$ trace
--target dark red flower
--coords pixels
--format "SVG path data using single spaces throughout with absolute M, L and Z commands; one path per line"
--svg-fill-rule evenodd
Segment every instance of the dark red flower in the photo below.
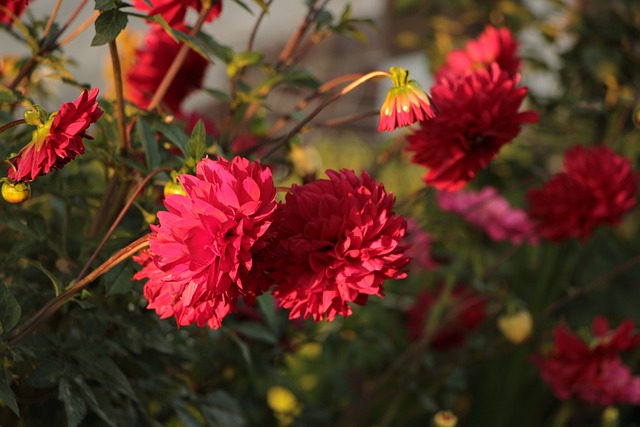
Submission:
M 568 399 L 575 396 L 589 403 L 611 405 L 627 403 L 632 404 L 640 404 L 640 377 L 631 375 L 629 368 L 625 366 L 620 358 L 620 353 L 640 345 L 640 334 L 633 334 L 634 324 L 630 319 L 622 322 L 617 329 L 611 332 L 605 318 L 598 316 L 594 319 L 592 329 L 593 341 L 590 345 L 584 342 L 565 326 L 558 327 L 554 333 L 554 348 L 546 355 L 532 357 L 532 362 L 539 366 L 542 379 L 550 385 L 557 398 Z
M 414 152 L 413 162 L 429 168 L 424 178 L 425 182 L 439 189 L 453 191 L 461 188 L 474 177 L 477 171 L 485 167 L 497 154 L 501 147 L 515 138 L 520 131 L 522 124 L 536 122 L 539 118 L 538 114 L 532 111 L 518 111 L 527 93 L 527 87 L 517 87 L 518 79 L 513 79 L 494 63 L 489 71 L 483 68 L 454 81 L 444 80 L 431 89 L 432 100 L 438 111 L 437 115 L 432 119 L 422 122 L 420 128 L 408 136 L 409 150 Z
M 520 68 L 520 59 L 517 54 L 518 46 L 508 28 L 498 28 L 488 25 L 478 39 L 467 42 L 465 48 L 451 51 L 447 56 L 445 64 L 436 72 L 436 82 L 444 79 L 453 80 L 471 73 L 478 68 L 489 69 L 494 62 L 512 78 L 516 76 Z
M 4 24 L 11 27 L 13 23 L 13 18 L 11 14 L 15 15 L 16 17 L 20 17 L 24 12 L 29 5 L 30 0 L 0 0 L 0 24 Z M 2 8 L 6 8 L 10 13 L 8 12 Z
M 482 324 L 486 317 L 486 301 L 484 297 L 468 287 L 460 285 L 455 287 L 448 297 L 446 303 L 442 322 L 433 333 L 429 346 L 435 350 L 445 350 L 462 345 L 466 340 L 466 336 Z M 431 309 L 441 296 L 443 289 L 441 285 L 435 292 L 423 291 L 416 296 L 415 304 L 406 311 L 407 317 L 407 326 L 410 336 L 416 340 L 420 339 L 424 334 L 427 322 Z
M 175 28 L 180 30 L 180 27 L 184 22 L 187 10 L 191 8 L 200 12 L 203 7 L 203 0 L 134 0 L 134 6 L 138 9 L 148 11 L 149 15 L 156 15 L 160 14 L 166 20 L 168 24 Z M 210 22 L 219 17 L 222 7 L 222 0 L 211 0 L 213 6 L 206 18 L 206 22 Z M 148 5 L 152 2 L 153 6 Z
M 47 118 L 42 117 L 36 120 L 37 129 L 33 131 L 32 140 L 11 160 L 12 166 L 8 171 L 8 177 L 13 181 L 33 181 L 37 176 L 47 174 L 52 170 L 61 168 L 77 156 L 84 153 L 83 137 L 91 139 L 85 132 L 91 124 L 97 121 L 103 113 L 96 100 L 99 90 L 95 88 L 88 93 L 85 89 L 75 102 L 68 102 L 61 105 L 59 111 L 52 114 Z
M 618 224 L 624 214 L 635 206 L 637 198 L 637 174 L 631 170 L 631 162 L 605 146 L 587 148 L 575 146 L 565 152 L 564 171 L 555 175 L 541 189 L 531 189 L 528 193 L 528 199 L 531 206 L 530 215 L 536 220 L 539 234 L 548 239 L 558 241 L 573 237 L 577 237 L 585 241 L 597 226 L 606 223 L 614 225 Z
M 329 177 L 300 186 L 294 185 L 286 196 L 286 204 L 280 205 L 278 219 L 274 224 L 275 246 L 270 252 L 273 263 L 270 277 L 276 284 L 273 294 L 280 306 L 291 309 L 290 318 L 311 317 L 316 321 L 323 319 L 332 320 L 336 315 L 349 316 L 352 312 L 349 302 L 364 305 L 370 295 L 382 296 L 384 280 L 405 278 L 406 274 L 402 269 L 410 260 L 404 254 L 406 247 L 400 245 L 407 229 L 403 217 L 395 214 L 393 210 L 395 198 L 385 191 L 384 187 L 364 172 L 359 178 L 353 171 L 345 170 L 338 172 L 330 170 L 326 172 Z
M 183 43 L 177 43 L 160 25 L 152 25 L 150 30 L 145 37 L 144 46 L 136 51 L 136 62 L 126 77 L 129 90 L 126 96 L 128 101 L 141 108 L 146 109 Z M 201 88 L 208 61 L 194 51 L 190 50 L 185 61 L 172 82 L 162 100 L 162 104 L 166 106 L 172 113 L 178 113 L 181 104 L 186 97 L 195 90 Z M 185 33 L 190 30 L 182 24 L 176 27 Z

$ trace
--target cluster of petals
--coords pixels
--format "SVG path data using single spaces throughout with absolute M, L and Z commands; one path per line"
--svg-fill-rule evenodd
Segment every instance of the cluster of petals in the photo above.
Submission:
M 61 105 L 58 112 L 51 115 L 46 123 L 41 124 L 33 133 L 32 141 L 27 144 L 11 161 L 12 165 L 8 171 L 8 177 L 13 181 L 32 181 L 37 177 L 48 173 L 53 169 L 61 168 L 77 156 L 84 153 L 83 137 L 90 138 L 85 132 L 91 124 L 96 122 L 103 113 L 96 100 L 99 90 L 95 88 L 88 93 L 85 89 L 75 102 L 68 102 Z
M 431 250 L 433 241 L 433 237 L 422 229 L 416 220 L 412 218 L 406 218 L 407 226 L 407 234 L 405 238 L 408 247 L 407 254 L 411 259 L 410 266 L 411 271 L 430 270 L 436 269 L 439 264 L 431 255 Z
M 153 24 L 146 36 L 143 46 L 136 51 L 135 63 L 126 76 L 126 82 L 129 90 L 126 96 L 127 100 L 140 108 L 147 108 L 154 95 L 182 45 L 174 40 L 161 26 Z M 183 64 L 167 90 L 161 103 L 173 113 L 177 113 L 184 99 L 195 90 L 201 88 L 207 67 L 208 61 L 194 51 L 190 50 Z M 184 32 L 189 32 L 189 28 L 182 24 L 175 24 L 175 28 Z
M 517 245 L 525 242 L 536 243 L 535 228 L 534 223 L 523 210 L 511 207 L 508 201 L 498 193 L 494 187 L 487 186 L 478 192 L 460 190 L 456 192 L 437 191 L 437 202 L 442 211 L 455 213 L 461 216 L 467 221 L 482 230 L 494 241 L 508 241 Z
M 147 11 L 151 16 L 156 15 L 161 15 L 167 23 L 173 27 L 183 24 L 186 16 L 187 10 L 191 8 L 200 12 L 204 6 L 204 0 L 134 0 L 134 6 L 140 10 Z M 211 0 L 212 6 L 205 19 L 206 22 L 210 22 L 219 17 L 222 7 L 222 0 Z
M 187 195 L 173 195 L 166 197 L 164 203 L 167 211 L 158 213 L 159 225 L 153 226 L 149 241 L 149 251 L 135 258 L 144 268 L 133 277 L 137 280 L 148 279 L 144 287 L 144 294 L 149 302 L 148 309 L 154 309 L 161 318 L 175 317 L 178 326 L 196 324 L 202 327 L 219 328 L 224 317 L 235 309 L 237 301 L 241 297 L 247 304 L 253 304 L 256 296 L 263 292 L 266 281 L 261 281 L 253 260 L 254 253 L 262 243 L 262 238 L 272 223 L 277 204 L 275 200 L 276 191 L 270 170 L 257 163 L 236 156 L 230 161 L 220 158 L 216 161 L 206 158 L 198 163 L 196 176 L 180 175 L 180 181 Z
M 384 187 L 364 172 L 359 178 L 352 170 L 327 171 L 328 179 L 322 179 L 301 186 L 293 185 L 286 197 L 286 202 L 279 206 L 278 218 L 274 226 L 273 246 L 269 251 L 271 268 L 270 279 L 276 284 L 272 292 L 280 306 L 290 310 L 290 319 L 311 317 L 316 321 L 323 319 L 332 320 L 337 315 L 347 316 L 353 313 L 349 303 L 364 305 L 370 295 L 383 296 L 383 280 L 405 278 L 406 274 L 402 269 L 409 261 L 402 242 L 406 232 L 406 224 L 402 216 L 396 215 L 393 210 L 394 197 L 386 192 Z
M 0 1 L 0 24 L 11 26 L 15 17 L 20 17 L 24 12 L 29 5 L 30 0 L 6 0 L 4 1 Z
M 443 320 L 434 331 L 429 343 L 430 348 L 437 350 L 444 350 L 454 348 L 464 344 L 468 334 L 479 327 L 486 318 L 486 300 L 483 296 L 467 286 L 457 285 L 447 296 Z M 435 292 L 423 291 L 416 295 L 415 302 L 406 312 L 407 318 L 407 330 L 413 339 L 418 340 L 423 337 L 430 311 L 443 295 L 443 287 L 439 286 Z
M 640 405 L 640 376 L 633 376 L 630 370 L 621 360 L 620 355 L 623 351 L 640 346 L 640 334 L 633 334 L 634 324 L 631 320 L 624 321 L 614 331 L 610 331 L 607 320 L 598 315 L 594 320 L 592 328 L 593 343 L 586 343 L 563 325 L 558 327 L 554 333 L 554 347 L 548 354 L 532 356 L 532 362 L 539 367 L 542 379 L 549 384 L 558 399 L 578 398 L 588 403 L 604 405 L 629 404 Z
M 448 53 L 444 64 L 436 74 L 436 81 L 455 79 L 466 75 L 479 68 L 489 68 L 494 62 L 511 77 L 515 77 L 520 68 L 520 59 L 517 54 L 518 45 L 508 28 L 498 28 L 488 25 L 476 40 L 472 40 L 467 43 L 464 49 L 457 49 Z
M 531 217 L 537 221 L 538 233 L 544 238 L 555 241 L 560 241 L 574 237 L 586 240 L 597 226 L 606 223 L 613 225 L 619 223 L 623 215 L 635 206 L 637 199 L 637 174 L 632 170 L 630 160 L 618 155 L 605 145 L 588 148 L 575 146 L 565 152 L 564 171 L 553 176 L 540 189 L 531 189 L 528 193 Z
M 493 63 L 489 69 L 480 68 L 465 76 L 455 80 L 443 80 L 432 88 L 431 95 L 438 112 L 434 118 L 420 123 L 421 127 L 408 137 L 409 144 L 408 149 L 414 153 L 412 161 L 429 168 L 424 178 L 425 182 L 442 190 L 454 191 L 461 188 L 474 177 L 478 170 L 486 167 L 504 145 L 512 141 L 519 133 L 523 124 L 537 122 L 539 118 L 538 114 L 532 111 L 518 111 L 527 93 L 527 87 L 518 87 L 518 78 L 513 78 L 499 67 L 497 63 Z

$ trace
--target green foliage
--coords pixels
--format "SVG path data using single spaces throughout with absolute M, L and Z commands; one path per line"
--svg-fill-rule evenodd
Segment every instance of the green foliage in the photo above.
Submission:
M 118 9 L 110 8 L 102 12 L 95 22 L 95 28 L 96 34 L 91 43 L 92 46 L 97 46 L 108 43 L 114 40 L 117 36 L 126 26 L 128 22 L 128 19 L 126 14 Z

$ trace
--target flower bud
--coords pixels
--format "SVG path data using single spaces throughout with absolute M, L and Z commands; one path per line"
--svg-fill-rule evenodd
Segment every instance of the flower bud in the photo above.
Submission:
M 186 193 L 184 189 L 180 183 L 172 181 L 170 181 L 165 184 L 163 192 L 165 197 L 175 194 L 186 196 Z
M 446 411 L 440 411 L 436 413 L 433 419 L 433 427 L 456 427 L 457 423 L 457 418 L 452 412 Z
M 12 183 L 14 182 L 3 182 L 1 190 L 2 196 L 4 200 L 10 203 L 16 204 L 24 202 L 29 199 L 31 195 L 31 191 L 30 187 L 28 183 L 20 182 Z
M 497 325 L 500 330 L 507 340 L 517 345 L 525 341 L 531 334 L 533 327 L 533 319 L 531 313 L 528 311 L 523 309 L 514 313 L 501 315 L 497 321 Z

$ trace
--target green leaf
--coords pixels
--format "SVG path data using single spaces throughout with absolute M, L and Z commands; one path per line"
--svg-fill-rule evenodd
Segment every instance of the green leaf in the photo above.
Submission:
M 106 11 L 119 8 L 118 7 L 120 2 L 117 0 L 95 0 L 95 5 L 94 10 Z
M 125 261 L 116 266 L 104 275 L 104 283 L 107 290 L 106 295 L 108 296 L 127 293 L 131 289 L 132 283 L 132 276 L 136 273 L 130 262 Z
M 257 298 L 257 303 L 260 310 L 263 315 L 266 322 L 272 331 L 277 332 L 278 330 L 278 325 L 276 313 L 276 308 L 275 304 L 274 299 L 270 294 L 264 294 Z
M 188 157 L 192 158 L 198 161 L 204 156 L 206 149 L 206 132 L 203 121 L 200 119 L 196 124 L 192 132 L 188 142 L 187 149 L 187 153 Z
M 3 334 L 9 331 L 16 326 L 21 316 L 21 308 L 18 302 L 10 292 L 8 288 L 5 284 L 0 284 L 0 334 Z
M 167 138 L 171 142 L 180 149 L 185 156 L 187 156 L 187 147 L 188 139 L 184 131 L 177 126 L 164 123 L 164 122 L 159 121 L 154 124 L 155 128 Z
M 69 382 L 66 378 L 62 378 L 59 384 L 58 391 L 58 397 L 64 404 L 65 412 L 67 416 L 67 425 L 70 427 L 77 427 L 83 420 L 87 412 L 87 406 L 85 402 L 78 393 L 74 390 Z
M 246 421 L 242 414 L 242 410 L 237 401 L 223 391 L 218 390 L 208 395 L 202 400 L 201 411 L 208 424 L 213 426 L 217 425 L 227 427 L 242 427 L 246 425 Z
M 115 427 L 116 425 L 113 414 L 107 414 L 98 401 L 95 395 L 91 389 L 81 376 L 75 376 L 73 380 L 80 390 L 86 402 L 90 407 L 107 425 Z
M 136 126 L 136 133 L 142 144 L 144 150 L 146 162 L 149 170 L 154 170 L 158 168 L 160 163 L 160 157 L 158 144 L 155 138 L 155 135 L 144 119 L 140 118 Z
M 247 366 L 251 375 L 253 375 L 253 362 L 251 356 L 250 350 L 247 344 L 239 338 L 236 332 L 228 328 L 223 328 L 222 331 L 227 334 L 238 347 Z
M 64 364 L 57 358 L 47 358 L 40 361 L 34 371 L 29 374 L 25 381 L 28 386 L 35 388 L 50 388 L 57 384 L 59 380 L 61 371 L 63 370 Z
M 200 415 L 197 409 L 190 405 L 182 401 L 176 400 L 173 404 L 174 409 L 179 419 L 184 427 L 201 427 L 203 423 L 197 415 Z
M 251 51 L 246 51 L 238 54 L 234 56 L 227 66 L 227 73 L 232 79 L 239 72 L 243 69 L 249 66 L 256 65 L 261 63 L 263 59 L 263 54 L 259 52 Z
M 265 342 L 269 344 L 277 344 L 277 339 L 273 332 L 268 329 L 262 325 L 258 323 L 251 322 L 243 323 L 231 326 L 229 326 L 240 334 L 246 337 L 259 341 Z
M 52 283 L 54 288 L 55 295 L 57 296 L 61 293 L 63 289 L 63 285 L 61 281 L 50 271 L 43 266 L 40 262 L 26 258 L 22 258 L 26 263 L 36 268 L 46 275 Z
M 96 34 L 91 42 L 91 46 L 96 46 L 108 43 L 114 40 L 117 36 L 126 26 L 128 22 L 128 19 L 126 14 L 117 9 L 104 11 L 96 20 L 95 25 Z
M 18 102 L 19 98 L 16 92 L 10 89 L 3 86 L 0 86 L 0 103 L 8 103 L 13 104 Z
M 4 377 L 0 376 L 0 402 L 6 404 L 18 417 L 20 414 L 15 395 L 9 384 L 6 381 Z
M 234 51 L 230 48 L 226 46 L 220 44 L 207 34 L 203 32 L 198 32 L 197 38 L 206 48 L 212 55 L 220 59 L 225 63 L 229 63 L 232 59 L 234 55 Z
M 203 88 L 204 91 L 212 96 L 217 99 L 226 102 L 231 102 L 231 98 L 229 94 L 220 90 L 212 88 Z

